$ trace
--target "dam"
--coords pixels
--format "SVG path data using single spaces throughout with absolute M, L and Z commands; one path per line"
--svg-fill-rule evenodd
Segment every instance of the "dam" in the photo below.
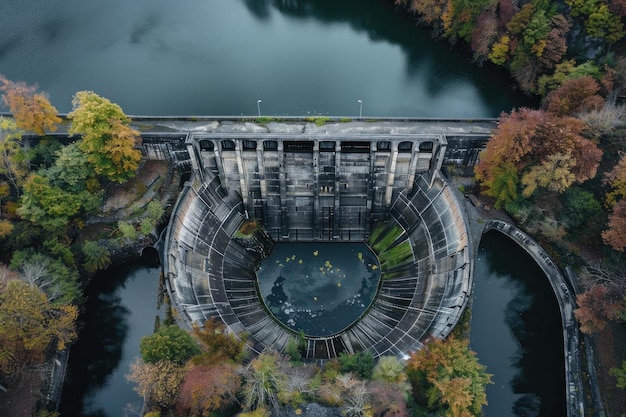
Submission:
M 370 351 L 375 357 L 391 354 L 404 359 L 410 352 L 419 349 L 429 337 L 446 337 L 456 324 L 468 302 L 472 286 L 473 264 L 472 245 L 464 213 L 441 169 L 445 160 L 455 160 L 455 152 L 448 149 L 449 143 L 488 137 L 493 128 L 493 122 L 468 121 L 442 122 L 434 121 L 386 120 L 372 121 L 323 118 L 255 121 L 214 120 L 188 134 L 185 143 L 191 162 L 191 176 L 185 184 L 172 213 L 164 244 L 164 272 L 171 300 L 183 322 L 200 324 L 210 318 L 220 319 L 233 334 L 245 336 L 256 353 L 270 347 L 282 351 L 299 332 L 276 319 L 260 292 L 256 271 L 276 243 L 316 242 L 319 246 L 336 242 L 366 242 L 380 262 L 380 276 L 373 300 L 353 322 L 336 332 L 327 334 L 304 334 L 304 357 L 310 359 L 330 359 L 344 352 Z

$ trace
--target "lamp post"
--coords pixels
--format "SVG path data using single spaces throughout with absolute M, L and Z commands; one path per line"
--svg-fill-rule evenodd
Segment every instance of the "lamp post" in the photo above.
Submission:
M 362 104 L 363 104 L 362 100 L 357 100 L 357 101 L 359 104 L 359 118 L 363 117 L 362 116 Z
M 257 99 L 257 104 L 258 114 L 259 118 L 261 116 L 260 103 L 263 101 L 259 99 L 258 101 Z

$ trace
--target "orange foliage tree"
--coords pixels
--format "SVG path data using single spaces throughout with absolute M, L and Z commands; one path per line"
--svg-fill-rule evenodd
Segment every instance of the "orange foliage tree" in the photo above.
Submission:
M 577 78 L 564 81 L 559 88 L 550 92 L 546 98 L 546 107 L 549 112 L 559 116 L 572 116 L 581 113 L 601 109 L 604 105 L 604 99 L 598 94 L 600 87 L 596 81 L 590 76 Z
M 624 304 L 623 299 L 618 292 L 603 285 L 595 285 L 587 291 L 578 295 L 576 299 L 578 307 L 574 312 L 577 319 L 579 321 L 580 329 L 583 333 L 590 334 L 603 330 L 605 328 L 608 321 L 618 319 L 624 312 L 626 308 Z
M 39 135 L 44 135 L 46 131 L 53 132 L 57 130 L 57 124 L 62 121 L 57 115 L 57 109 L 50 103 L 46 94 L 36 92 L 37 86 L 30 86 L 22 82 L 12 82 L 0 74 L 0 90 L 4 91 L 3 100 L 13 114 L 18 128 L 34 132 Z
M 562 117 L 540 110 L 523 109 L 501 115 L 497 128 L 487 146 L 475 168 L 475 176 L 485 188 L 485 194 L 496 198 L 497 208 L 516 199 L 517 195 L 516 189 L 519 185 L 518 179 L 525 185 L 524 196 L 529 197 L 538 186 L 561 193 L 574 182 L 580 183 L 594 177 L 601 158 L 602 152 L 595 143 L 583 137 L 584 122 L 571 117 Z M 507 192 L 502 194 L 502 183 L 506 185 Z
M 176 400 L 175 407 L 176 411 L 181 415 L 193 417 L 198 417 L 209 416 L 213 413 L 230 405 L 236 401 L 236 395 L 241 385 L 241 377 L 238 375 L 236 366 L 228 363 L 223 363 L 212 367 L 202 366 L 193 366 L 187 370 Z
M 491 375 L 486 372 L 486 368 L 479 363 L 474 352 L 469 349 L 469 341 L 456 339 L 452 336 L 445 339 L 434 339 L 419 351 L 413 353 L 407 363 L 407 369 L 416 399 L 424 404 L 430 409 L 453 417 L 470 416 L 480 416 L 482 412 L 482 406 L 487 403 L 485 389 L 486 385 L 491 383 Z

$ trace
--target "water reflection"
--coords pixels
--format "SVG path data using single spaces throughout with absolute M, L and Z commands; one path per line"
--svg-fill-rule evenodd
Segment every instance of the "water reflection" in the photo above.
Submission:
M 560 314 L 554 293 L 546 277 L 531 257 L 514 242 L 498 232 L 487 232 L 480 243 L 478 261 L 476 267 L 476 284 L 472 323 L 471 346 L 476 351 L 481 362 L 487 365 L 488 372 L 492 373 L 494 384 L 487 387 L 487 399 L 489 403 L 485 410 L 485 416 L 503 417 L 510 416 L 550 417 L 566 415 L 565 398 L 565 375 L 563 351 L 563 341 Z
M 371 303 L 377 291 L 380 275 L 380 267 L 376 258 L 366 244 L 353 242 L 313 243 L 275 243 L 269 258 L 265 259 L 257 272 L 259 288 L 267 307 L 278 320 L 295 331 L 302 331 L 309 336 L 328 336 L 340 332 L 355 322 Z
M 112 0 L 106 3 L 88 4 L 80 0 L 34 0 L 27 2 L 0 2 L 0 24 L 5 30 L 0 33 L 0 66 L 8 78 L 39 84 L 60 111 L 70 111 L 72 94 L 87 88 L 121 105 L 127 114 L 205 114 L 222 115 L 257 114 L 256 101 L 263 98 L 263 112 L 268 115 L 358 115 L 357 99 L 364 100 L 363 116 L 489 117 L 529 103 L 526 97 L 511 90 L 511 83 L 504 73 L 491 73 L 468 62 L 468 57 L 458 52 L 452 53 L 447 42 L 434 43 L 426 30 L 415 26 L 412 16 L 397 12 L 392 3 L 377 0 L 347 1 L 313 0 L 270 1 L 262 0 L 214 0 L 207 2 L 184 0 L 174 3 L 163 0 Z
M 128 365 L 139 353 L 139 339 L 153 332 L 155 317 L 158 312 L 156 306 L 156 295 L 159 273 L 158 258 L 148 256 L 137 262 L 112 268 L 97 275 L 86 290 L 87 306 L 80 319 L 82 323 L 78 342 L 72 346 L 66 379 L 61 402 L 61 414 L 69 416 L 107 417 L 117 417 L 123 415 L 122 411 L 127 403 L 141 404 L 140 399 L 132 390 L 124 376 L 128 371 Z

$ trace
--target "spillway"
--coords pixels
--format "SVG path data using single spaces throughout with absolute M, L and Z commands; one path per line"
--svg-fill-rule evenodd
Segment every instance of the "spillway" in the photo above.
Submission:
M 374 299 L 367 310 L 352 324 L 338 332 L 321 336 L 306 336 L 305 357 L 311 359 L 331 359 L 343 352 L 370 351 L 374 356 L 391 355 L 403 358 L 410 352 L 419 349 L 428 337 L 445 337 L 454 327 L 467 303 L 471 287 L 472 265 L 465 218 L 453 192 L 440 171 L 446 151 L 448 134 L 460 135 L 459 130 L 408 122 L 325 121 L 289 120 L 264 123 L 217 121 L 203 131 L 189 134 L 186 141 L 192 164 L 192 176 L 184 186 L 171 217 L 164 248 L 164 271 L 172 302 L 183 322 L 201 324 L 208 318 L 217 317 L 235 334 L 246 334 L 253 349 L 259 353 L 268 347 L 282 350 L 299 333 L 275 318 L 264 304 L 255 273 L 275 242 L 331 242 L 344 241 L 367 242 L 380 261 L 381 277 Z

